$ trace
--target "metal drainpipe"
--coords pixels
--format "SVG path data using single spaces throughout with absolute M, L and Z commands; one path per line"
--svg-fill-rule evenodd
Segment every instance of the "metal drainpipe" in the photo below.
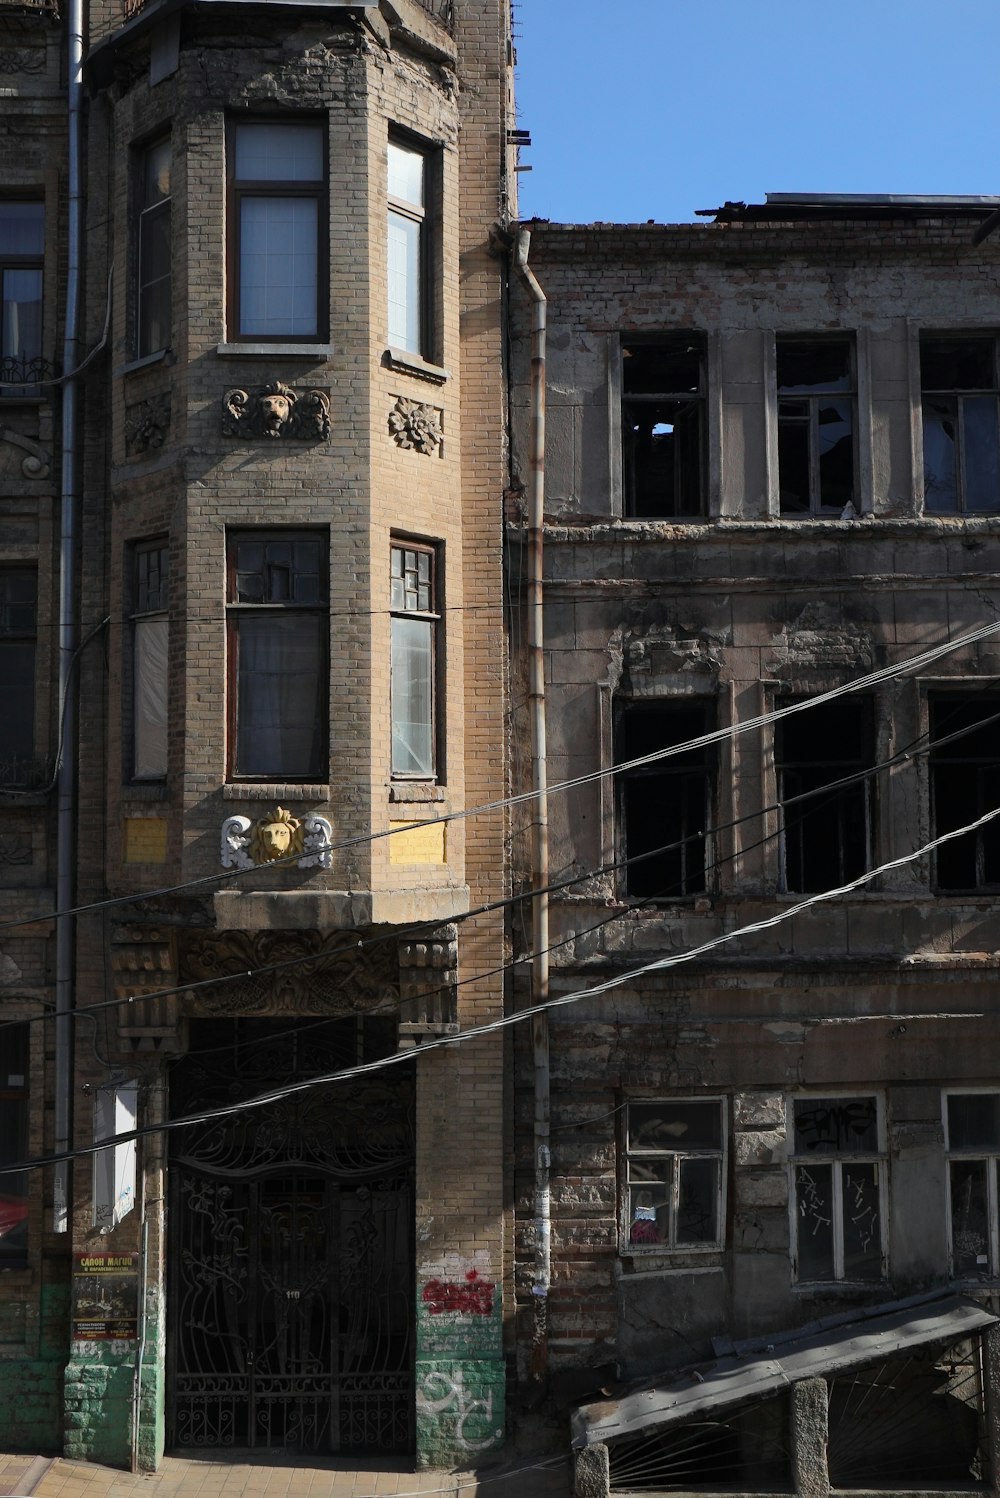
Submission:
M 59 708 L 62 752 L 57 781 L 57 854 L 56 909 L 64 913 L 73 905 L 76 801 L 76 730 L 73 661 L 76 639 L 75 607 L 77 504 L 77 382 L 70 378 L 62 388 L 59 661 Z M 70 372 L 76 365 L 78 336 L 81 235 L 81 127 L 83 35 L 83 0 L 68 0 L 67 23 L 68 234 L 63 369 Z M 56 918 L 56 975 L 54 1147 L 57 1154 L 67 1151 L 71 1143 L 73 962 L 74 920 L 63 913 Z M 64 1160 L 55 1165 L 52 1227 L 58 1234 L 69 1230 L 69 1164 Z
M 543 587 L 543 548 L 546 365 L 546 298 L 528 263 L 530 232 L 522 228 L 517 231 L 514 262 L 533 302 L 531 350 L 531 435 L 528 533 L 529 549 L 528 603 L 529 692 L 534 819 L 532 825 L 532 1003 L 545 1005 L 549 996 L 549 868 L 545 710 Z M 546 1012 L 532 1018 L 534 1064 L 535 1242 L 533 1294 L 532 1374 L 540 1385 L 547 1379 L 549 1330 L 548 1299 L 551 1275 L 550 1100 L 549 1025 Z

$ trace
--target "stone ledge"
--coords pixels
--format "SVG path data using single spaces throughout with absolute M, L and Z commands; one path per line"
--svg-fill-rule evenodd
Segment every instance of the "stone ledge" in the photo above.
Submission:
M 312 929 L 319 930 L 355 929 L 380 925 L 401 925 L 413 923 L 450 921 L 467 912 L 470 904 L 470 892 L 466 885 L 450 887 L 384 891 L 340 891 L 334 890 L 270 891 L 220 890 L 212 898 L 219 929 L 247 931 Z

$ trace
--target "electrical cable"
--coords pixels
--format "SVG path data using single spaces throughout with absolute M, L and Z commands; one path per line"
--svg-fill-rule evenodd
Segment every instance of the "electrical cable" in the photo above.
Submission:
M 1000 805 L 965 825 L 934 838 L 914 850 L 887 861 L 849 881 L 825 891 L 817 892 L 767 917 L 712 938 L 684 952 L 666 955 L 585 988 L 560 995 L 451 1035 L 439 1036 L 422 1044 L 418 1050 L 421 1055 L 495 1034 L 540 1014 L 598 997 L 650 975 L 678 967 L 745 937 L 780 925 L 814 906 L 846 895 L 888 872 L 914 862 L 944 844 L 971 833 L 1000 816 Z M 0 1177 L 94 1155 L 100 1151 L 153 1135 L 210 1122 L 281 1101 L 317 1087 L 329 1086 L 414 1061 L 416 1052 L 405 1051 L 329 1073 L 286 1084 L 253 1097 L 110 1136 L 97 1144 L 92 1144 L 4 1165 L 0 1170 Z
M 49 794 L 57 785 L 63 758 L 67 709 L 72 696 L 69 687 L 73 673 L 77 670 L 80 657 L 83 650 L 98 633 L 109 625 L 111 616 L 106 616 L 103 620 L 93 626 L 75 648 L 68 668 L 67 687 L 59 712 L 59 730 L 56 753 L 49 781 L 44 786 L 21 789 L 4 789 L 0 794 L 0 805 L 6 798 L 33 797 Z M 54 915 L 51 919 L 59 919 Z M 0 923 L 1 930 L 4 923 Z
M 886 667 L 812 697 L 801 699 L 769 712 L 650 753 L 550 785 L 547 793 L 551 795 L 577 788 L 732 738 L 790 716 L 921 668 L 953 652 L 1000 632 L 1000 620 L 953 641 L 945 642 L 903 662 Z M 137 904 L 259 871 L 254 865 L 246 869 L 222 870 L 173 885 L 127 895 L 109 897 L 61 911 L 52 911 L 0 922 L 0 931 L 125 904 Z M 457 822 L 535 800 L 537 791 L 524 791 L 458 811 L 420 820 L 421 828 Z M 408 825 L 355 835 L 310 851 L 338 852 L 362 845 L 370 845 L 410 829 Z M 296 862 L 301 854 L 291 854 L 268 862 L 269 869 Z
M 920 749 L 915 747 L 930 736 L 926 730 L 886 759 L 864 769 L 677 840 L 672 843 L 614 861 L 549 884 L 544 890 L 529 890 L 475 907 L 457 916 L 452 924 L 510 907 L 517 908 L 541 893 L 558 893 L 606 873 L 640 864 L 679 850 L 691 843 L 707 842 L 750 821 L 814 800 L 821 804 L 835 792 L 889 770 L 919 754 L 928 754 L 1000 720 L 1000 711 L 950 735 L 937 739 Z M 247 969 L 187 982 L 172 987 L 109 999 L 78 1007 L 73 1013 L 90 1016 L 99 1011 L 188 993 L 307 965 L 342 960 L 353 952 L 367 951 L 388 941 L 415 939 L 422 933 L 441 924 L 437 921 L 420 923 L 410 928 L 396 928 L 377 936 L 344 945 L 328 953 L 308 953 Z M 579 930 L 546 948 L 550 953 L 652 904 L 687 893 L 673 886 L 654 892 L 617 909 L 592 926 Z M 706 875 L 782 836 L 782 828 L 747 844 L 734 853 L 705 865 Z M 530 952 L 496 968 L 456 981 L 455 988 L 513 971 L 530 959 Z M 0 1022 L 0 1031 L 19 1025 L 42 1022 L 54 1016 L 50 1009 L 26 1019 Z M 430 997 L 438 989 L 430 989 L 414 998 Z M 330 1016 L 315 1023 L 328 1024 Z

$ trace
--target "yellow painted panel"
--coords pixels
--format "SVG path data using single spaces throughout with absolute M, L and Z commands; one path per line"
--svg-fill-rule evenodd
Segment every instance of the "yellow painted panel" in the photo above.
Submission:
M 133 817 L 124 819 L 124 863 L 164 864 L 167 856 L 167 820 L 163 818 L 144 818 Z
M 390 822 L 394 834 L 390 839 L 390 863 L 394 865 L 443 864 L 446 860 L 445 824 L 441 822 L 427 825 L 402 821 Z

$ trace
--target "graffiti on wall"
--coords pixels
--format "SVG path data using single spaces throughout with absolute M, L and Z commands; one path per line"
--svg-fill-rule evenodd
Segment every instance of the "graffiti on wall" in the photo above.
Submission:
M 464 1284 L 432 1279 L 425 1284 L 421 1297 L 431 1316 L 451 1312 L 489 1317 L 492 1313 L 495 1285 L 480 1278 L 476 1269 L 467 1272 Z
M 418 1383 L 417 1396 L 418 1415 L 432 1418 L 452 1417 L 454 1421 L 452 1436 L 453 1442 L 465 1452 L 480 1453 L 503 1440 L 503 1416 L 499 1414 L 499 1429 L 494 1422 L 494 1389 L 483 1383 L 477 1393 L 469 1389 L 466 1382 L 466 1372 L 460 1367 L 443 1368 L 439 1367 L 424 1372 Z

